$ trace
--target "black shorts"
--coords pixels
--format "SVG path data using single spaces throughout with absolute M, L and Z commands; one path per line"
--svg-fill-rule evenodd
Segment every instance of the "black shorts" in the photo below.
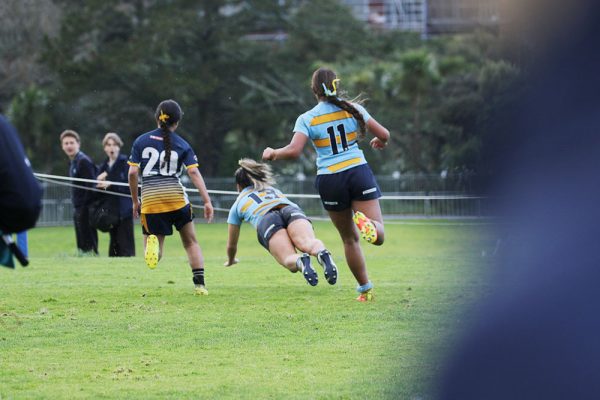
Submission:
M 332 174 L 317 175 L 315 185 L 318 191 L 325 209 L 329 211 L 342 211 L 351 207 L 351 202 L 355 200 L 361 201 L 377 199 L 381 197 L 381 192 L 373 174 L 368 164 L 363 164 L 344 171 Z
M 296 220 L 301 219 L 309 220 L 301 209 L 295 206 L 288 205 L 284 207 L 273 209 L 266 213 L 257 226 L 257 237 L 260 244 L 268 250 L 270 249 L 268 244 L 270 239 L 275 233 L 281 229 L 286 229 L 290 223 Z
M 189 222 L 193 221 L 194 215 L 190 204 L 188 204 L 180 209 L 174 211 L 152 214 L 141 214 L 141 221 L 143 234 L 147 235 L 151 234 L 158 235 L 172 235 L 173 231 L 171 226 L 175 226 L 178 231 Z

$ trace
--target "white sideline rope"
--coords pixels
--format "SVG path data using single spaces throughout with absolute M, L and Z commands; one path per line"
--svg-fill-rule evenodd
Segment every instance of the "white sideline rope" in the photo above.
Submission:
M 44 178 L 48 179 L 65 180 L 78 182 L 91 183 L 108 183 L 112 185 L 121 186 L 129 186 L 128 183 L 108 181 L 102 181 L 93 179 L 79 178 L 63 176 L 45 174 L 41 173 L 35 173 L 34 171 L 34 176 L 41 179 Z M 90 188 L 86 186 L 82 188 Z
M 122 193 L 114 192 L 110 191 L 110 192 L 103 189 L 92 188 L 87 186 L 78 185 L 70 183 L 62 182 L 51 179 L 38 177 L 38 179 L 42 180 L 43 181 L 53 183 L 58 185 L 78 188 L 107 194 L 119 196 L 124 197 L 131 198 L 131 195 Z
M 97 183 L 101 182 L 119 186 L 128 186 L 128 184 L 120 182 L 105 181 L 101 181 L 82 178 L 74 178 L 43 174 L 37 173 L 33 173 L 39 180 L 63 186 L 73 187 L 106 194 L 129 198 L 131 198 L 131 194 L 119 193 L 120 192 L 107 191 L 103 189 L 94 188 L 87 186 L 78 185 L 68 182 L 62 182 L 55 179 L 60 179 L 72 181 L 76 181 L 93 183 Z M 216 207 L 213 207 L 213 210 L 216 211 L 229 212 L 229 209 L 225 209 Z M 199 209 L 204 209 L 204 206 L 200 206 L 190 203 L 191 207 Z M 50 177 L 54 179 L 48 178 Z
M 460 200 L 485 199 L 486 197 L 482 196 L 460 195 L 383 195 L 379 200 Z M 59 184 L 61 183 L 52 180 L 64 180 L 89 183 L 107 183 L 111 185 L 122 186 L 128 186 L 128 183 L 108 181 L 101 181 L 92 179 L 76 178 L 38 173 L 33 174 L 41 180 L 47 180 Z M 316 194 L 285 194 L 289 198 L 303 198 L 320 199 L 320 196 Z M 206 191 L 210 194 L 238 195 L 238 191 L 233 191 L 213 190 L 209 189 Z M 65 184 L 75 187 L 98 191 L 104 193 L 107 191 L 71 184 Z M 187 192 L 199 193 L 196 188 L 183 188 Z M 130 197 L 129 195 L 119 194 L 125 196 Z M 220 211 L 225 209 L 214 209 Z M 201 206 L 193 206 L 202 208 Z

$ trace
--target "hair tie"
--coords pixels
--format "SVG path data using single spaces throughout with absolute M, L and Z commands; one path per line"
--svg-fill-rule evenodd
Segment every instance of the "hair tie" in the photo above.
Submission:
M 335 84 L 341 80 L 336 78 L 336 79 L 333 80 L 331 84 L 333 88 L 333 91 L 330 90 L 326 87 L 325 83 L 322 83 L 323 89 L 324 87 L 324 92 L 326 96 L 336 96 L 337 94 L 337 85 Z
M 166 121 L 170 118 L 168 114 L 163 113 L 162 108 L 160 111 L 160 114 L 158 118 L 161 122 L 166 123 Z

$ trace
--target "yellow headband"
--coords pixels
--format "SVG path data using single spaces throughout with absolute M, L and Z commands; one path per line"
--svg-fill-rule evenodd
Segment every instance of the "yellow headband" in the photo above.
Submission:
M 324 92 L 326 96 L 336 96 L 337 94 L 337 85 L 335 84 L 341 80 L 336 78 L 332 82 L 333 91 L 329 90 L 323 82 L 322 85 L 324 89 Z
M 161 108 L 160 113 L 160 114 L 158 118 L 161 122 L 166 123 L 166 122 L 169 118 L 169 115 L 168 115 L 164 113 L 163 112 Z

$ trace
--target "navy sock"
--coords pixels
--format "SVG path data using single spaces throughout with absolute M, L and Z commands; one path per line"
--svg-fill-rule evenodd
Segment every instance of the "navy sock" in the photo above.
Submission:
M 192 270 L 193 276 L 193 281 L 195 285 L 205 285 L 204 276 L 204 268 L 200 268 L 202 269 L 194 269 Z

